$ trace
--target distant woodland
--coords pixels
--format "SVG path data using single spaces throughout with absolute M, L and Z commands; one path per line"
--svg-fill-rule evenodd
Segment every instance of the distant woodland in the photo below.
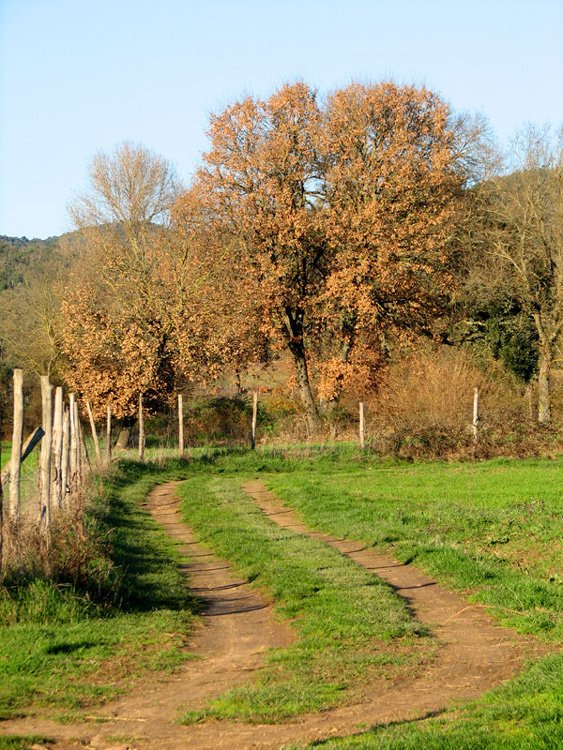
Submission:
M 1 409 L 6 430 L 12 366 L 25 368 L 30 421 L 37 418 L 34 374 L 48 374 L 91 402 L 96 418 L 102 418 L 108 404 L 123 424 L 133 425 L 140 395 L 156 420 L 170 411 L 177 392 L 193 397 L 193 414 L 206 412 L 208 424 L 229 420 L 212 409 L 235 410 L 257 387 L 261 392 L 262 420 L 271 437 L 345 435 L 354 423 L 358 400 L 369 405 L 373 438 L 384 451 L 445 454 L 465 440 L 473 386 L 481 387 L 491 443 L 534 444 L 540 434 L 553 446 L 560 440 L 563 312 L 563 168 L 560 136 L 546 129 L 530 128 L 520 132 L 508 154 L 501 154 L 483 119 L 456 115 L 428 89 L 385 83 L 370 85 L 353 84 L 324 98 L 305 84 L 284 85 L 267 100 L 244 98 L 210 119 L 209 149 L 186 190 L 169 162 L 140 145 L 125 143 L 91 160 L 89 185 L 72 207 L 73 233 L 44 240 L 0 236 Z M 204 423 L 194 417 L 192 436 L 206 440 Z

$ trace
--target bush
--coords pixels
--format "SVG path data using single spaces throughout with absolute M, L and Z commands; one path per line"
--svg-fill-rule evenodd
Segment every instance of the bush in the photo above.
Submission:
M 382 454 L 389 454 L 408 459 L 455 459 L 473 456 L 481 458 L 503 455 L 526 457 L 558 451 L 563 447 L 560 431 L 556 427 L 539 429 L 533 418 L 533 395 L 513 376 L 507 373 L 498 362 L 489 362 L 486 371 L 478 365 L 467 351 L 445 347 L 435 350 L 415 353 L 390 366 L 383 379 L 380 389 L 366 404 L 368 438 L 372 448 Z M 474 446 L 471 426 L 473 417 L 473 396 L 475 386 L 480 389 L 480 419 L 478 445 Z

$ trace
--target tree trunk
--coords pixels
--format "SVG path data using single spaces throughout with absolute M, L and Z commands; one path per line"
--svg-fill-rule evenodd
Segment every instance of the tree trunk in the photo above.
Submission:
M 317 408 L 310 383 L 307 363 L 304 348 L 302 344 L 298 342 L 293 342 L 290 346 L 290 350 L 293 356 L 296 372 L 296 378 L 300 393 L 301 400 L 305 411 L 305 416 L 309 435 L 313 435 L 318 431 L 319 423 L 319 416 Z
M 114 446 L 116 450 L 126 450 L 128 446 L 131 434 L 133 422 L 128 419 L 123 421 L 120 427 L 116 441 Z
M 546 343 L 540 346 L 539 353 L 538 388 L 538 422 L 541 424 L 549 424 L 551 419 L 551 402 L 550 383 L 551 369 L 553 354 L 550 345 Z

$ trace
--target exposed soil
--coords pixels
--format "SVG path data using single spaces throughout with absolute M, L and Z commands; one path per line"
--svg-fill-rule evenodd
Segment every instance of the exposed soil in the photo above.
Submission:
M 321 539 L 391 584 L 410 606 L 414 615 L 437 635 L 441 646 L 431 666 L 419 677 L 374 685 L 369 701 L 275 725 L 255 725 L 215 721 L 184 728 L 175 723 L 181 710 L 202 708 L 210 698 L 255 678 L 268 648 L 288 644 L 293 636 L 288 626 L 276 620 L 270 604 L 245 582 L 235 577 L 228 566 L 195 541 L 192 532 L 180 520 L 174 482 L 159 487 L 150 494 L 148 508 L 193 562 L 182 565 L 193 592 L 204 600 L 204 623 L 189 646 L 199 657 L 173 676 L 152 676 L 126 696 L 96 712 L 106 722 L 64 725 L 34 717 L 1 723 L 0 733 L 40 734 L 55 738 L 54 748 L 142 748 L 208 750 L 259 748 L 280 748 L 287 744 L 350 734 L 376 724 L 421 719 L 439 712 L 453 702 L 471 699 L 514 675 L 524 658 L 539 652 L 537 645 L 507 629 L 495 625 L 480 605 L 470 605 L 459 595 L 449 592 L 417 569 L 367 549 L 360 544 L 309 530 L 296 515 L 258 481 L 246 482 L 245 489 L 263 511 L 279 525 Z

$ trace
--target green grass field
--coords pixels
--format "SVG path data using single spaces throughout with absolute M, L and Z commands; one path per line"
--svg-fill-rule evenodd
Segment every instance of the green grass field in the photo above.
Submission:
M 81 711 L 115 694 L 116 686 L 107 679 L 115 653 L 134 680 L 150 669 L 172 669 L 187 656 L 174 633 L 188 631 L 196 608 L 182 588 L 174 549 L 139 505 L 154 484 L 183 476 L 190 478 L 181 488 L 184 515 L 202 539 L 271 596 L 281 617 L 292 619 L 299 639 L 288 648 L 273 651 L 258 684 L 222 695 L 204 710 L 184 717 L 188 723 L 212 716 L 258 721 L 274 721 L 353 700 L 374 680 L 412 673 L 431 653 L 435 642 L 415 623 L 391 589 L 324 544 L 273 525 L 242 491 L 241 484 L 256 476 L 297 511 L 311 527 L 367 543 L 416 564 L 472 601 L 482 601 L 503 624 L 542 640 L 553 653 L 527 666 L 519 676 L 470 704 L 422 721 L 369 729 L 358 736 L 319 743 L 329 748 L 464 750 L 536 750 L 562 746 L 563 658 L 556 651 L 562 641 L 562 572 L 563 460 L 491 461 L 472 464 L 412 464 L 384 461 L 345 445 L 335 448 L 307 446 L 255 451 L 202 449 L 194 452 L 188 465 L 173 461 L 141 467 L 133 462 L 122 463 L 98 504 L 96 524 L 111 529 L 111 554 L 121 574 L 116 580 L 118 595 L 105 608 L 88 599 L 38 583 L 4 597 L 0 609 L 0 709 L 7 715 L 26 710 L 32 702 L 49 706 L 58 714 Z M 4 740 L 0 747 L 26 747 L 17 740 Z M 112 675 L 120 689 L 128 683 Z
M 378 460 L 345 447 L 336 451 L 297 447 L 285 455 L 280 451 L 203 453 L 191 465 L 195 479 L 182 487 L 187 517 L 205 535 L 206 541 L 257 579 L 278 598 L 280 592 L 261 556 L 269 559 L 285 581 L 289 578 L 284 561 L 260 541 L 258 559 L 252 549 L 256 543 L 255 516 L 240 492 L 240 484 L 248 477 L 260 477 L 270 489 L 299 511 L 311 527 L 391 551 L 399 560 L 412 561 L 449 587 L 462 591 L 469 601 L 483 601 L 498 620 L 521 632 L 531 634 L 556 648 L 561 644 L 563 601 L 561 566 L 563 460 L 494 461 L 472 464 L 408 464 Z M 563 700 L 563 659 L 557 652 L 527 667 L 521 675 L 462 709 L 457 707 L 434 719 L 370 731 L 356 737 L 319 744 L 334 747 L 414 749 L 420 747 L 444 750 L 451 748 L 553 748 L 563 744 L 561 725 Z M 208 712 L 214 716 L 252 715 L 253 708 L 260 714 L 269 700 L 267 684 L 252 691 L 238 691 L 215 701 Z M 307 705 L 310 678 L 304 673 L 299 683 L 302 706 Z M 316 562 L 311 555 L 308 569 L 314 571 Z M 331 612 L 338 622 L 340 616 L 335 606 Z M 241 519 L 246 512 L 253 521 Z

